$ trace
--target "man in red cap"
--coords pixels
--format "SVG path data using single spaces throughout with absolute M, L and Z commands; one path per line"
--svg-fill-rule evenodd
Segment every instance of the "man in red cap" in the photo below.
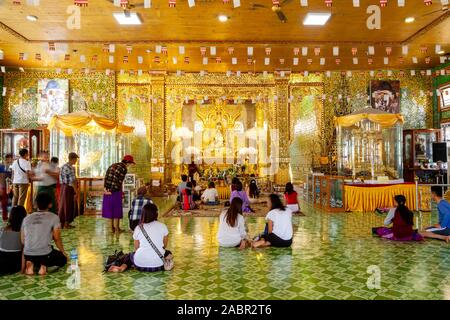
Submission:
M 104 218 L 111 219 L 112 233 L 118 233 L 122 231 L 119 226 L 120 221 L 123 217 L 122 194 L 122 185 L 129 165 L 135 164 L 134 159 L 130 154 L 123 157 L 121 162 L 112 164 L 107 170 L 104 181 L 104 192 L 102 210 L 102 215 Z

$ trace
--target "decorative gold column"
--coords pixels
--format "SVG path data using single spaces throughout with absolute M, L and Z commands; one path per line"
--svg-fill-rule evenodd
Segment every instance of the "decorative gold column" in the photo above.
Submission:
M 280 184 L 284 184 L 290 181 L 289 172 L 289 164 L 290 160 L 289 155 L 289 128 L 290 130 L 289 121 L 288 94 L 288 85 L 289 81 L 288 78 L 277 78 L 275 81 L 275 93 L 278 99 L 275 104 L 274 122 L 275 122 L 274 128 L 278 129 L 279 140 L 278 145 L 278 169 L 275 174 L 275 183 Z
M 152 146 L 152 158 L 151 156 L 152 167 L 164 167 L 164 172 L 152 172 L 151 175 L 152 179 L 160 179 L 163 183 L 166 169 L 165 164 L 164 150 L 165 118 L 165 80 L 164 76 L 153 76 L 151 79 L 152 91 L 153 99 L 158 98 L 156 103 L 154 99 L 151 104 L 152 116 L 151 136 Z

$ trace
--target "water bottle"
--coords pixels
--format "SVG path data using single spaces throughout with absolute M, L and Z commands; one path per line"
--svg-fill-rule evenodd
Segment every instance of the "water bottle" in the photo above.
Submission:
M 77 270 L 78 266 L 78 254 L 76 249 L 72 249 L 70 252 L 70 265 L 68 269 L 68 273 L 70 273 L 75 270 Z

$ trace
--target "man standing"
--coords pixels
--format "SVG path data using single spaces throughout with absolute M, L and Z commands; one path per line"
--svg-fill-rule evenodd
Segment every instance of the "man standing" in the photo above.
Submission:
M 11 177 L 11 168 L 10 168 L 12 161 L 12 154 L 7 154 L 5 157 L 4 163 L 0 165 L 0 199 L 2 214 L 3 221 L 8 221 L 8 203 L 9 185 Z
M 12 176 L 13 190 L 14 196 L 13 195 L 12 207 L 17 205 L 25 207 L 25 203 L 29 186 L 30 180 L 32 176 L 31 165 L 28 159 L 29 154 L 27 149 L 21 149 L 19 152 L 20 157 L 15 161 L 13 163 L 11 167 L 12 171 Z
M 109 219 L 111 219 L 112 232 L 117 234 L 122 231 L 119 226 L 120 221 L 123 217 L 122 192 L 122 185 L 129 165 L 135 164 L 133 157 L 130 155 L 125 155 L 121 162 L 112 164 L 107 170 L 104 181 L 104 192 L 102 210 L 102 217 Z
M 439 214 L 439 223 L 431 227 L 427 228 L 423 231 L 419 233 L 424 237 L 439 239 L 448 242 L 450 241 L 450 204 L 446 200 L 442 198 L 443 194 L 442 192 L 442 188 L 438 186 L 432 186 L 431 191 L 432 199 L 437 203 L 437 207 Z
M 77 214 L 77 204 L 76 200 L 77 182 L 74 165 L 77 163 L 79 156 L 75 153 L 69 153 L 69 161 L 65 164 L 61 168 L 59 177 L 61 186 L 60 187 L 60 195 L 58 213 L 61 223 L 61 227 L 66 229 L 73 228 L 70 224 L 74 219 Z
M 52 202 L 52 207 L 48 210 L 56 214 L 58 209 L 56 203 L 56 187 L 59 176 L 59 171 L 58 167 L 53 164 L 49 162 L 49 155 L 48 151 L 43 151 L 41 154 L 41 160 L 38 164 L 36 170 L 37 174 L 38 186 L 37 193 L 44 192 L 49 194 L 51 198 Z

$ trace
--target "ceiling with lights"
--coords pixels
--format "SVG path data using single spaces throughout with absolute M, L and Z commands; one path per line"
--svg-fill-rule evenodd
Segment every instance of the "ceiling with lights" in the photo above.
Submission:
M 401 69 L 430 69 L 445 62 L 450 52 L 450 13 L 447 0 L 338 0 L 249 0 L 13 0 L 0 1 L 0 65 L 9 68 L 41 68 L 106 70 L 157 70 L 171 72 L 219 72 L 234 71 L 249 72 L 351 70 Z

